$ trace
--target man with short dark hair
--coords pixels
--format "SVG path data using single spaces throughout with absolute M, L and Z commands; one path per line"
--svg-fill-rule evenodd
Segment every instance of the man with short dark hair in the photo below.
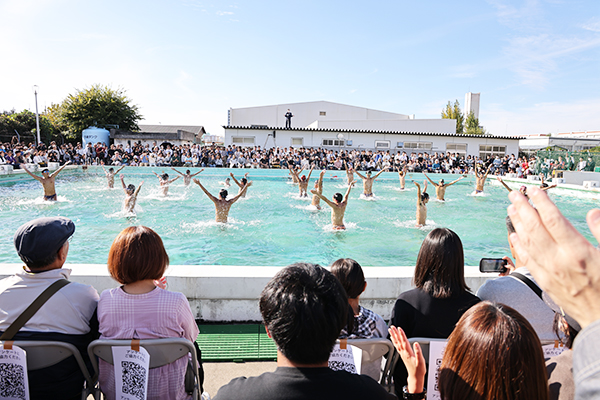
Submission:
M 306 263 L 296 263 L 285 268 L 278 272 L 262 291 L 259 302 L 260 309 L 268 335 L 274 340 L 277 346 L 277 369 L 273 372 L 265 373 L 257 377 L 237 378 L 221 388 L 214 400 L 243 399 L 253 400 L 308 399 L 314 400 L 357 399 L 397 399 L 394 395 L 387 392 L 376 381 L 365 375 L 357 375 L 344 371 L 334 371 L 328 368 L 328 359 L 336 340 L 346 323 L 348 304 L 345 292 L 339 281 L 328 271 L 320 266 Z
M 23 270 L 10 277 L 0 280 L 0 331 L 4 332 L 40 294 L 56 281 L 69 278 L 71 270 L 63 268 L 69 249 L 69 239 L 75 231 L 75 225 L 71 220 L 63 217 L 46 217 L 33 220 L 21 226 L 14 235 L 14 243 L 18 254 L 26 265 Z M 87 360 L 87 345 L 98 336 L 98 324 L 96 314 L 98 293 L 92 286 L 71 282 L 49 298 L 33 316 L 28 320 L 14 337 L 15 340 L 30 340 L 63 341 L 75 345 Z M 72 399 L 80 398 L 84 380 L 75 359 L 71 357 L 54 366 L 29 372 L 29 379 L 31 399 Z
M 54 172 L 51 174 L 49 174 L 49 170 L 45 167 L 42 171 L 42 177 L 39 177 L 33 174 L 26 168 L 25 164 L 21 164 L 20 167 L 26 171 L 30 176 L 37 180 L 41 183 L 43 187 L 44 193 L 43 199 L 47 201 L 57 201 L 57 197 L 55 189 L 55 178 L 67 165 L 72 162 L 68 161 Z

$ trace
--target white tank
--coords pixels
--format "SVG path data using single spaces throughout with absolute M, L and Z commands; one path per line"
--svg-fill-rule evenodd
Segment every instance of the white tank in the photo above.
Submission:
M 106 129 L 95 127 L 90 127 L 82 131 L 82 146 L 85 148 L 87 145 L 87 143 L 92 143 L 93 146 L 98 142 L 102 142 L 107 146 L 109 146 L 110 132 Z

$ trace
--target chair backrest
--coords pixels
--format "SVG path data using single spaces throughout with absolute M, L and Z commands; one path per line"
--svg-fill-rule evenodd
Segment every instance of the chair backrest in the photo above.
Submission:
M 423 352 L 423 355 L 427 363 L 429 363 L 429 346 L 430 342 L 436 341 L 439 342 L 446 342 L 447 340 L 448 339 L 434 338 L 415 337 L 413 338 L 409 338 L 408 340 L 411 345 L 411 346 L 415 343 L 419 343 Z
M 89 389 L 93 387 L 95 382 L 88 370 L 78 349 L 72 344 L 64 342 L 54 341 L 24 341 L 16 340 L 10 342 L 26 350 L 27 370 L 35 370 L 45 368 L 56 364 L 71 356 L 74 357 L 86 381 Z M 6 341 L 0 341 L 4 345 Z
M 347 339 L 347 344 L 355 346 L 359 348 L 363 351 L 362 361 L 366 363 L 375 361 L 382 357 L 387 357 L 384 368 L 381 373 L 380 384 L 389 392 L 393 392 L 392 377 L 392 370 L 393 365 L 395 348 L 390 340 L 383 338 L 371 338 L 367 339 Z M 339 344 L 340 340 L 337 341 Z

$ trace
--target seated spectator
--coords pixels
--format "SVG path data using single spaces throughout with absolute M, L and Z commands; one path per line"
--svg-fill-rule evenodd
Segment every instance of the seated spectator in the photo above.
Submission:
M 169 259 L 159 235 L 149 228 L 142 226 L 132 226 L 123 230 L 114 241 L 109 252 L 107 265 L 110 275 L 123 286 L 102 292 L 98 306 L 99 331 L 102 339 L 148 339 L 182 337 L 195 342 L 199 332 L 198 328 L 186 297 L 180 293 L 168 291 L 156 286 L 158 280 L 163 276 L 168 265 Z M 187 399 L 192 398 L 185 392 L 184 379 L 189 357 L 183 357 L 170 364 L 150 370 L 148 380 L 147 399 L 163 400 L 168 399 Z M 114 367 L 100 359 L 99 381 L 101 389 L 108 399 L 115 399 Z
M 387 325 L 381 316 L 359 305 L 359 298 L 366 288 L 367 285 L 361 265 L 352 259 L 346 258 L 336 260 L 331 266 L 331 273 L 339 280 L 343 287 L 348 298 L 348 310 L 347 323 L 341 332 L 339 338 L 355 339 L 382 338 L 387 337 Z M 361 369 L 361 373 L 369 376 L 378 381 L 380 379 L 381 365 L 381 358 L 371 363 L 363 364 Z
M 277 370 L 255 377 L 234 379 L 218 391 L 215 400 L 242 399 L 278 400 L 283 399 L 345 400 L 360 399 L 395 399 L 375 381 L 368 376 L 351 374 L 345 371 L 334 371 L 328 368 L 328 357 L 341 330 L 346 324 L 346 315 L 348 303 L 342 286 L 331 273 L 318 265 L 299 263 L 289 266 L 278 272 L 262 291 L 259 302 L 260 309 L 268 335 L 274 340 L 277 346 Z
M 46 217 L 33 220 L 21 226 L 14 235 L 14 243 L 18 254 L 26 265 L 23 270 L 14 275 L 0 281 L 0 331 L 5 332 L 11 325 L 40 294 L 56 281 L 70 278 L 71 270 L 63 268 L 69 249 L 69 239 L 75 231 L 75 224 L 65 217 Z M 93 286 L 70 282 L 49 298 L 33 316 L 26 322 L 12 339 L 21 340 L 63 341 L 75 345 L 87 361 L 87 345 L 97 337 L 98 324 L 96 314 L 98 295 Z M 84 382 L 84 378 L 74 358 L 70 358 L 50 367 L 28 372 L 30 398 L 34 400 L 41 399 L 80 399 Z
M 484 301 L 474 306 L 463 315 L 448 340 L 439 372 L 438 388 L 442 399 L 448 400 L 548 400 L 548 386 L 541 343 L 532 327 L 522 315 L 508 306 Z M 409 372 L 408 383 L 404 390 L 412 399 L 425 398 L 424 382 L 426 369 L 424 356 L 418 342 L 411 348 L 407 338 L 400 328 L 391 327 L 390 332 L 392 340 Z
M 536 282 L 529 271 L 527 266 L 514 250 L 509 240 L 511 253 L 515 260 L 515 264 L 507 257 L 504 258 L 508 261 L 507 267 L 508 271 L 500 277 L 496 279 L 486 281 L 478 290 L 477 295 L 480 299 L 505 304 L 515 309 L 529 321 L 534 328 L 539 338 L 544 341 L 554 340 L 555 336 L 552 328 L 554 317 L 554 312 L 542 299 L 539 295 L 542 291 L 538 287 Z M 509 216 L 506 219 L 506 225 L 509 235 L 515 231 Z M 530 286 L 521 279 L 527 279 L 534 289 L 538 288 L 539 292 L 535 292 Z
M 471 292 L 464 279 L 464 256 L 462 243 L 457 234 L 447 228 L 436 228 L 429 233 L 425 239 L 418 254 L 414 276 L 415 289 L 402 293 L 398 298 L 392 311 L 390 324 L 403 329 L 407 337 L 447 338 L 452 332 L 456 324 L 464 312 L 481 300 Z M 403 365 L 398 363 L 393 373 L 397 396 L 402 397 L 401 388 L 406 385 L 407 373 Z

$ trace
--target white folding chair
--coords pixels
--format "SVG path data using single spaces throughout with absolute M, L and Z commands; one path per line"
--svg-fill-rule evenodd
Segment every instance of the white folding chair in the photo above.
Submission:
M 192 400 L 200 400 L 198 365 L 196 350 L 192 342 L 184 338 L 163 338 L 161 339 L 143 339 L 139 341 L 139 345 L 147 350 L 150 356 L 150 368 L 157 368 L 169 364 L 190 353 L 192 357 L 192 361 L 194 377 Z M 97 379 L 99 369 L 96 356 L 113 366 L 112 346 L 122 346 L 127 347 L 131 346 L 131 340 L 106 340 L 100 339 L 92 342 L 88 347 L 88 353 Z M 99 393 L 96 399 L 100 400 Z
M 89 394 L 95 394 L 95 379 L 91 376 L 79 351 L 73 344 L 57 341 L 27 341 L 16 340 L 12 341 L 1 341 L 2 345 L 7 342 L 12 342 L 12 344 L 21 348 L 26 351 L 27 370 L 36 370 L 52 366 L 62 361 L 71 356 L 75 359 L 82 373 L 85 380 L 85 385 L 82 385 L 82 400 L 86 400 Z
M 393 388 L 391 375 L 393 356 L 395 350 L 391 341 L 384 338 L 370 338 L 368 339 L 343 339 L 350 345 L 360 348 L 362 351 L 362 363 L 368 363 L 373 362 L 378 360 L 382 357 L 387 357 L 385 363 L 383 370 L 379 369 L 381 373 L 379 382 L 388 392 L 392 392 Z M 340 343 L 339 338 L 336 343 Z

